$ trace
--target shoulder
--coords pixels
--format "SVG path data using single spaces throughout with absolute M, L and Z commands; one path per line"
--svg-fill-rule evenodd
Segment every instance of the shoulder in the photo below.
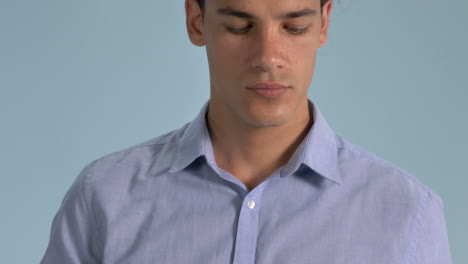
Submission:
M 363 191 L 375 192 L 380 197 L 391 196 L 395 199 L 417 200 L 422 203 L 425 199 L 434 200 L 438 203 L 442 203 L 441 197 L 415 176 L 406 170 L 362 147 L 349 141 L 341 136 L 336 135 L 339 167 L 344 182 L 347 182 Z
M 186 126 L 185 124 L 183 127 L 169 132 L 156 137 L 131 146 L 105 155 L 91 162 L 92 166 L 95 167 L 117 163 L 128 162 L 139 160 L 143 162 L 147 161 L 151 161 L 155 156 L 157 156 L 164 146 L 173 147 L 177 141 L 177 139 L 180 135 L 180 133 Z
M 180 128 L 134 145 L 105 155 L 87 164 L 83 170 L 82 175 L 85 186 L 91 192 L 101 192 L 106 193 L 107 191 L 118 190 L 127 188 L 134 178 L 140 177 L 141 178 L 148 177 L 149 174 L 156 174 L 161 171 L 168 170 L 172 163 L 173 159 L 177 153 L 178 143 L 189 122 Z
M 407 253 L 406 259 L 408 263 L 429 263 L 428 260 L 436 259 L 432 263 L 450 263 L 450 254 L 445 224 L 444 207 L 442 198 L 408 171 L 357 145 L 352 143 L 337 135 L 338 158 L 339 168 L 342 178 L 342 184 L 339 189 L 340 197 L 355 217 L 356 211 L 364 218 L 359 218 L 367 230 L 375 230 L 381 241 L 395 241 L 395 248 L 404 249 Z

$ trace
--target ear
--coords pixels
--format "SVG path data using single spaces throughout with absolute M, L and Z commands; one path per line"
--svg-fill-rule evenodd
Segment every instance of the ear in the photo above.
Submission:
M 205 44 L 203 33 L 203 19 L 202 12 L 198 4 L 197 0 L 186 0 L 185 3 L 186 18 L 186 22 L 187 32 L 190 40 L 194 45 L 199 46 L 204 46 Z
M 322 26 L 320 36 L 319 47 L 321 47 L 327 42 L 328 38 L 328 29 L 330 17 L 330 15 L 332 7 L 333 3 L 332 5 L 333 0 L 329 0 L 323 7 L 322 10 Z

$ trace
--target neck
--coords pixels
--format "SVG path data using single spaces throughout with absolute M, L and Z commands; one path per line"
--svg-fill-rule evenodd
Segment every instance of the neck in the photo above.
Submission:
M 312 118 L 310 117 L 307 99 L 305 102 L 299 106 L 293 118 L 281 126 L 269 127 L 255 127 L 240 119 L 236 118 L 229 114 L 229 111 L 222 111 L 217 103 L 210 101 L 207 119 L 207 124 L 217 165 L 221 168 L 229 172 L 243 182 L 251 189 L 257 185 L 277 169 L 286 164 L 294 153 L 307 134 L 313 122 Z

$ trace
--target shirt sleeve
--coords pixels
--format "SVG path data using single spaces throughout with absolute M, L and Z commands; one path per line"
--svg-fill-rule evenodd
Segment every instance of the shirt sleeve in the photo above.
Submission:
M 88 174 L 91 172 L 92 167 L 90 163 L 84 168 L 68 190 L 65 195 L 58 211 L 53 219 L 52 224 L 49 242 L 48 246 L 40 264 L 55 264 L 59 263 L 66 264 L 85 263 L 89 264 L 100 263 L 97 245 L 97 232 L 93 216 L 90 211 L 87 203 L 86 194 L 86 186 Z
M 439 196 L 433 193 L 432 193 L 427 201 L 425 211 L 420 219 L 418 235 L 417 234 L 414 255 L 414 262 L 410 262 L 408 263 L 427 264 L 450 264 L 452 263 L 449 243 L 445 219 L 443 202 Z

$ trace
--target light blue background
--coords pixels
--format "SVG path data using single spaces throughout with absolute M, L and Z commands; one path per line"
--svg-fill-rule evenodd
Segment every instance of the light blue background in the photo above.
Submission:
M 52 220 L 65 193 L 84 165 L 105 154 L 127 147 L 177 128 L 193 118 L 208 98 L 209 79 L 205 51 L 190 44 L 185 31 L 183 0 L 137 0 L 78 0 L 0 0 L 0 210 L 1 214 L 0 237 L 0 263 L 38 263 L 46 248 Z M 454 263 L 468 263 L 468 188 L 468 139 L 468 80 L 468 0 L 343 0 L 333 9 L 329 43 L 320 50 L 310 96 L 319 106 L 333 128 L 351 141 L 372 151 L 412 173 L 440 195 L 444 201 L 449 235 Z

